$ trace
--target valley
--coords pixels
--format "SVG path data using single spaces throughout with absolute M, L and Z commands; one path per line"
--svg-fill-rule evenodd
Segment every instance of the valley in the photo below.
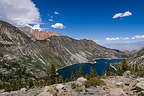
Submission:
M 129 53 L 117 50 L 104 47 L 91 40 L 86 39 L 82 39 L 78 40 L 67 36 L 63 36 L 57 33 L 52 33 L 41 31 L 35 30 L 25 27 L 21 28 L 18 28 L 4 21 L 0 21 L 0 77 L 1 75 L 0 82 L 0 88 L 6 91 L 13 91 L 20 90 L 22 88 L 31 89 L 35 87 L 37 88 L 45 86 L 56 86 L 58 85 L 51 85 L 54 84 L 64 83 L 70 86 L 68 82 L 75 82 L 79 77 L 84 77 L 88 80 L 91 80 L 93 78 L 98 78 L 98 81 L 102 82 L 106 80 L 111 76 L 123 76 L 124 72 L 129 70 L 132 72 L 131 75 L 137 78 L 140 76 L 143 76 L 143 48 L 142 48 L 135 52 Z M 43 32 L 44 35 L 37 35 Z M 31 30 L 30 34 L 26 33 Z M 36 31 L 36 35 L 32 33 Z M 9 93 L 9 96 L 14 93 Z M 124 63 L 123 60 L 127 60 Z M 123 64 L 127 64 L 124 67 Z M 88 85 L 82 85 L 83 87 Z M 6 94 L 5 92 L 1 94 Z M 110 81 L 106 81 L 106 83 L 108 82 Z M 120 77 L 123 78 L 125 77 Z M 15 85 L 12 84 L 17 84 Z

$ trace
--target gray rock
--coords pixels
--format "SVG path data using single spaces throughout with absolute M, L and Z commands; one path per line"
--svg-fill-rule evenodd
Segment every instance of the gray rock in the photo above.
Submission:
M 131 77 L 131 72 L 129 71 L 125 71 L 123 74 L 123 76 L 127 78 L 130 77 Z
M 82 83 L 78 81 L 74 81 L 73 83 L 78 86 L 83 86 L 83 83 Z
M 86 89 L 84 94 L 88 94 L 85 96 L 89 95 L 87 96 L 91 95 L 98 96 L 103 96 L 104 92 L 103 91 L 98 89 L 95 87 L 91 87 Z
M 42 92 L 37 96 L 52 96 L 54 95 L 49 92 Z
M 131 82 L 130 81 L 129 89 L 132 90 L 136 90 L 136 88 L 137 87 L 138 90 L 139 88 L 138 89 L 139 86 L 138 82 L 139 83 L 142 84 L 139 82 L 143 82 L 144 80 L 144 78 L 138 78 L 136 79 Z M 137 83 L 138 84 L 138 87 L 137 85 L 136 87 Z
M 144 91 L 144 81 L 140 81 L 142 82 L 137 83 L 135 87 L 135 89 L 139 92 L 140 91 Z
M 127 96 L 125 92 L 124 93 L 123 89 L 119 88 L 114 88 L 116 89 L 112 89 L 110 92 L 110 96 Z
M 138 93 L 137 92 L 137 96 L 144 96 L 144 91 L 142 91 Z

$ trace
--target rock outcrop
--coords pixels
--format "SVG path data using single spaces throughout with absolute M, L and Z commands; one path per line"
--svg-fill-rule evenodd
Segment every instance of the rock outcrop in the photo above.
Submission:
M 33 29 L 27 26 L 23 27 L 19 27 L 19 29 L 25 33 L 27 35 L 33 40 L 35 41 L 36 40 L 45 40 L 49 37 L 54 36 L 62 36 L 60 34 L 56 32 L 52 32 L 40 31 L 37 29 Z
M 69 83 L 56 84 L 48 86 L 45 86 L 41 88 L 36 88 L 25 91 L 18 90 L 20 91 L 4 92 L 0 93 L 0 96 L 143 96 L 144 92 L 143 81 L 144 83 L 144 78 L 135 78 L 126 78 L 122 76 L 113 76 L 109 77 L 104 78 L 106 79 L 102 79 L 105 83 L 107 85 L 101 85 L 94 87 L 95 86 L 85 87 L 85 84 L 78 81 L 68 82 Z M 129 86 L 125 81 L 129 79 Z M 132 84 L 135 89 L 131 89 L 131 86 Z M 138 82 L 134 84 L 135 81 L 137 81 Z M 81 83 L 80 84 L 80 85 L 77 84 Z M 72 86 L 75 85 L 75 87 Z M 121 86 L 118 86 L 119 85 Z

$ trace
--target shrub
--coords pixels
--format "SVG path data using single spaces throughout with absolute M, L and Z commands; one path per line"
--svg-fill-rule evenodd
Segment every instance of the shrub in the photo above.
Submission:
M 98 86 L 105 85 L 104 81 L 103 81 L 98 78 L 91 78 L 91 79 L 87 81 L 84 83 L 86 87 L 94 86 L 94 87 Z
M 82 87 L 77 87 L 76 90 L 77 92 L 81 92 L 85 89 Z
M 74 83 L 72 83 L 71 86 L 72 89 L 75 89 L 75 91 L 80 92 L 81 92 L 85 89 L 81 86 L 77 85 Z

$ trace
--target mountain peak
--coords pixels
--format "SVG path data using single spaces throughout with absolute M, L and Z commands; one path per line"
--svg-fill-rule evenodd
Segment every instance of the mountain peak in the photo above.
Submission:
M 33 39 L 38 40 L 44 40 L 48 38 L 48 37 L 55 36 L 61 36 L 59 33 L 55 32 L 54 32 L 40 31 L 36 29 L 33 29 L 27 26 L 23 27 L 20 27 L 18 28 L 26 34 Z

